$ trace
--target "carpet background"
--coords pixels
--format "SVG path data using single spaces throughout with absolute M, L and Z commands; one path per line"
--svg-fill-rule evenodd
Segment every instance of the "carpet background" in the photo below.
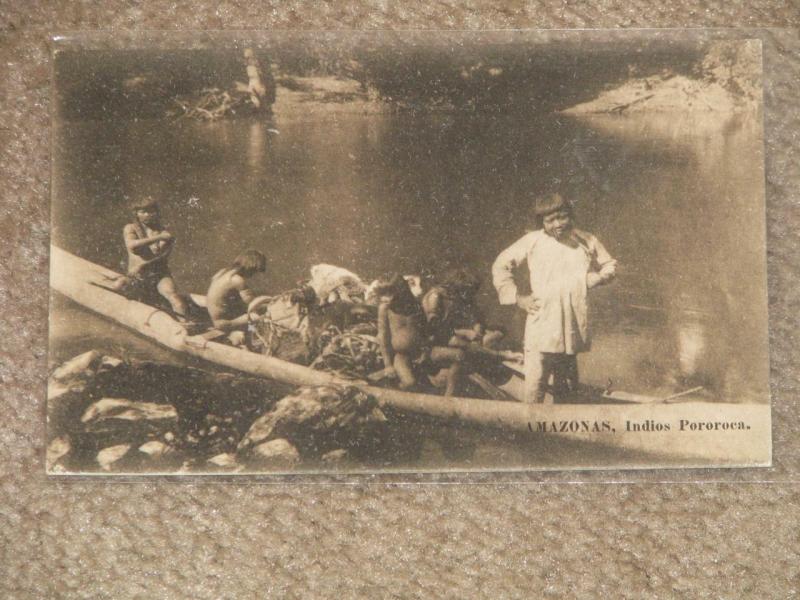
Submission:
M 324 2 L 164 1 L 53 2 L 0 0 L 0 307 L 0 423 L 0 598 L 158 598 L 341 597 L 345 598 L 522 597 L 794 598 L 800 594 L 800 445 L 794 426 L 800 413 L 796 399 L 800 370 L 794 346 L 800 304 L 798 246 L 800 182 L 800 44 L 796 33 L 769 34 L 772 49 L 767 67 L 767 188 L 775 469 L 754 471 L 542 474 L 470 477 L 366 478 L 315 485 L 296 478 L 272 483 L 151 480 L 145 482 L 49 480 L 43 475 L 49 172 L 49 37 L 56 32 L 98 29 L 318 29 L 699 27 L 718 26 L 799 27 L 799 1 L 704 2 L 643 0 L 553 1 Z

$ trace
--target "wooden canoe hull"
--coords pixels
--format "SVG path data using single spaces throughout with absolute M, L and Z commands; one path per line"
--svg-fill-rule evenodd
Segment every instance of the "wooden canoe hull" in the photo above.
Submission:
M 397 409 L 477 425 L 510 429 L 535 436 L 542 435 L 595 443 L 642 453 L 619 467 L 690 466 L 694 465 L 745 466 L 767 465 L 771 462 L 770 411 L 769 405 L 697 402 L 653 406 L 640 404 L 538 405 L 468 398 L 453 398 L 388 389 L 358 384 L 382 403 Z M 196 357 L 217 365 L 295 385 L 354 384 L 327 373 L 204 339 L 200 336 L 187 336 L 184 328 L 167 313 L 95 285 L 117 276 L 115 272 L 75 256 L 55 246 L 51 246 L 51 288 L 84 307 L 119 323 L 143 336 L 177 352 Z M 743 423 L 748 429 L 704 430 L 680 430 L 681 423 Z M 669 430 L 647 430 L 651 424 L 669 425 Z M 591 454 L 582 462 L 587 469 L 592 467 Z M 639 427 L 639 431 L 630 431 L 631 424 Z

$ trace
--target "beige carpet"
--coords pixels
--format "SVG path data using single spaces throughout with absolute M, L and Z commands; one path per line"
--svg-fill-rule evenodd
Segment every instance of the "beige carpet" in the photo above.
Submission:
M 681 0 L 530 1 L 352 2 L 135 1 L 67 2 L 1 0 L 0 168 L 3 201 L 0 207 L 0 295 L 4 316 L 0 325 L 0 598 L 293 598 L 584 597 L 790 598 L 800 596 L 800 443 L 794 426 L 800 416 L 797 394 L 800 371 L 794 350 L 798 309 L 800 200 L 800 45 L 795 34 L 769 35 L 767 102 L 769 264 L 776 468 L 757 471 L 561 474 L 502 477 L 499 483 L 490 477 L 423 478 L 411 485 L 370 480 L 312 485 L 295 481 L 261 484 L 155 481 L 140 483 L 47 480 L 43 474 L 49 171 L 49 34 L 79 29 L 414 28 L 800 26 L 798 0 L 713 1 L 698 3 Z M 717 483 L 657 483 L 710 477 Z

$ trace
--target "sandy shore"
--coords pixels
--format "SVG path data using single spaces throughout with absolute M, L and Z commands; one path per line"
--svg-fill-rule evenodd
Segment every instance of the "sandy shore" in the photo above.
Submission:
M 352 79 L 329 76 L 301 77 L 278 74 L 274 77 L 277 85 L 276 99 L 273 105 L 273 113 L 282 116 L 295 116 L 312 114 L 368 114 L 386 112 L 390 109 L 380 100 L 376 91 L 362 86 L 360 82 Z

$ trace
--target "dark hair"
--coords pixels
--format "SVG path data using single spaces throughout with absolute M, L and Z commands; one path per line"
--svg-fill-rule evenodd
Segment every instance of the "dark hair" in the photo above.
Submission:
M 472 270 L 465 268 L 455 268 L 446 272 L 442 278 L 440 286 L 455 294 L 470 295 L 475 295 L 480 287 L 481 283 L 479 279 Z
M 159 210 L 159 206 L 157 202 L 150 196 L 146 196 L 130 203 L 130 208 L 134 213 L 143 210 L 151 209 L 157 211 Z
M 390 306 L 395 309 L 403 310 L 403 308 L 416 307 L 418 304 L 417 299 L 413 294 L 407 280 L 399 273 L 395 272 L 390 272 L 379 278 L 374 290 L 376 294 L 380 296 L 387 295 L 391 296 Z
M 317 298 L 315 290 L 309 284 L 302 284 L 300 287 L 290 292 L 290 300 L 292 304 L 299 304 L 302 306 L 308 307 L 312 305 L 316 302 Z
M 396 272 L 389 272 L 379 277 L 375 285 L 374 290 L 377 294 L 394 293 L 401 291 L 408 287 L 408 284 L 400 273 Z
M 543 221 L 545 217 L 556 212 L 563 211 L 567 212 L 572 219 L 574 216 L 573 206 L 570 201 L 564 198 L 558 193 L 554 193 L 549 195 L 539 197 L 535 200 L 534 209 L 534 221 L 538 229 L 543 228 Z
M 266 257 L 260 252 L 256 250 L 248 250 L 241 254 L 233 261 L 232 268 L 244 277 L 249 277 L 257 273 L 266 271 Z

